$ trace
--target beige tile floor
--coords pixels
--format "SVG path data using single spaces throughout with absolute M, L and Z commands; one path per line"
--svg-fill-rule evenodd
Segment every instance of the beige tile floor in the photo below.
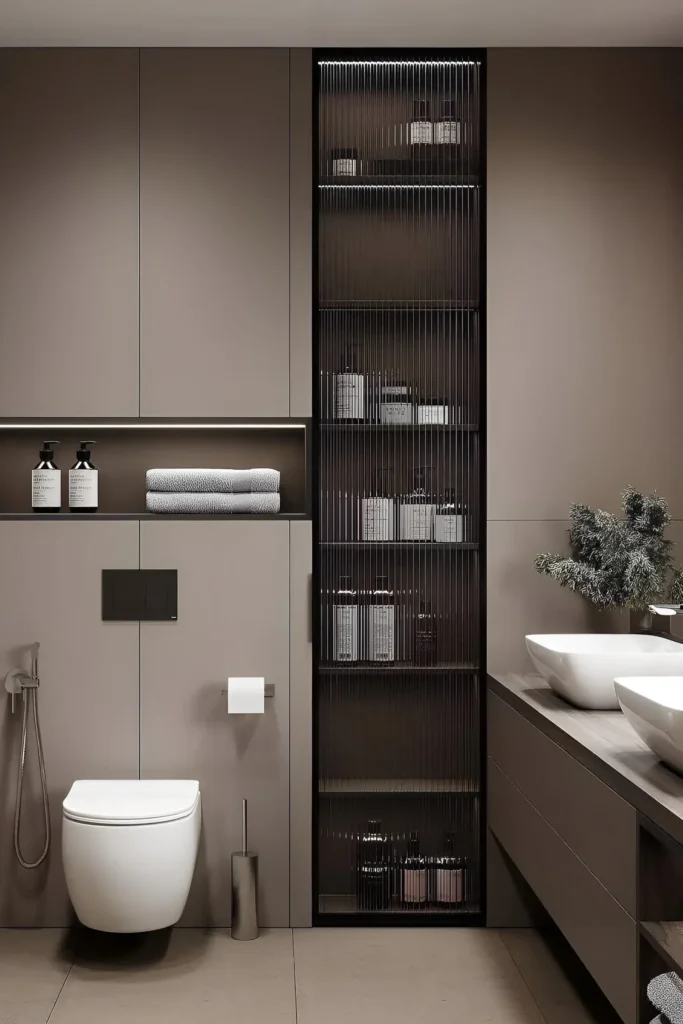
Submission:
M 339 929 L 265 931 L 257 942 L 234 943 L 227 932 L 181 929 L 142 942 L 114 939 L 100 944 L 92 934 L 69 935 L 58 930 L 0 930 L 0 1024 L 158 1024 L 413 1024 L 606 1024 L 605 1007 L 589 1011 L 546 940 L 537 932 L 460 929 Z

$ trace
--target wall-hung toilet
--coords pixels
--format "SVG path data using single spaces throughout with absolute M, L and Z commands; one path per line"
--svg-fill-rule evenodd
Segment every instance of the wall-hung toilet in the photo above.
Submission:
M 174 925 L 182 914 L 188 895 L 196 861 L 201 827 L 201 801 L 198 782 L 190 780 L 81 780 L 75 782 L 63 803 L 62 851 L 67 888 L 76 913 L 82 924 L 101 931 L 122 933 L 154 930 Z

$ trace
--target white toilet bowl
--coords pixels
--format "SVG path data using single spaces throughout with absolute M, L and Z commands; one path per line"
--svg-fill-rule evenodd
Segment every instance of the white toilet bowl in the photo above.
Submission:
M 76 913 L 82 924 L 101 931 L 121 933 L 149 931 L 172 926 L 180 918 L 187 899 L 196 861 L 201 827 L 201 800 L 198 782 L 185 780 L 81 780 L 75 782 L 63 803 L 62 851 L 67 888 Z

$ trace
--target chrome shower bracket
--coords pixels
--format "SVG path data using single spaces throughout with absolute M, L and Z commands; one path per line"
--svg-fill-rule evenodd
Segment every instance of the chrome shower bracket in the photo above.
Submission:
M 21 669 L 15 669 L 10 671 L 5 678 L 5 689 L 10 694 L 11 700 L 11 712 L 14 713 L 16 705 L 16 696 L 22 694 L 25 689 L 38 688 L 40 684 L 38 669 L 38 653 L 40 645 L 37 641 L 30 646 L 31 658 L 31 666 L 30 675 Z

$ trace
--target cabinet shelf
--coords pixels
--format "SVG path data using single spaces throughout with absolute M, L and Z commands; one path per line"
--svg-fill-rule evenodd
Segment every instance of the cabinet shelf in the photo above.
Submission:
M 253 514 L 176 514 L 136 513 L 72 513 L 68 512 L 52 513 L 30 513 L 0 513 L 0 522 L 21 520 L 52 521 L 183 521 L 251 521 L 304 520 L 311 517 L 303 513 Z
M 384 424 L 362 423 L 344 423 L 336 422 L 320 422 L 321 431 L 343 432 L 341 431 L 364 432 L 373 431 L 383 433 L 395 432 L 404 433 L 411 433 L 423 431 L 427 433 L 445 432 L 454 433 L 473 433 L 479 430 L 478 425 L 474 424 Z
M 479 310 L 479 302 L 473 299 L 416 299 L 370 299 L 366 300 L 350 299 L 320 300 L 318 306 L 320 312 L 390 313 L 440 314 L 447 313 L 475 312 Z
M 333 796 L 372 796 L 376 795 L 399 796 L 414 796 L 448 794 L 478 795 L 479 791 L 477 784 L 470 780 L 448 779 L 344 779 L 320 779 L 318 789 L 320 795 Z
M 440 675 L 457 673 L 470 674 L 478 672 L 478 667 L 475 663 L 458 662 L 456 663 L 442 663 L 434 665 L 413 665 L 404 663 L 360 664 L 325 664 L 319 665 L 318 670 L 321 675 L 395 675 Z
M 644 921 L 640 923 L 640 933 L 669 966 L 673 970 L 678 973 L 683 973 L 683 921 Z
M 367 911 L 358 908 L 355 895 L 349 894 L 321 894 L 319 898 L 319 913 L 325 915 L 359 915 L 381 919 L 390 916 L 403 916 L 416 919 L 432 916 L 464 917 L 479 913 L 481 908 L 466 904 L 453 908 L 440 907 L 427 904 L 420 910 L 416 907 L 404 908 L 395 898 L 386 910 Z
M 387 189 L 404 189 L 408 190 L 427 189 L 464 189 L 480 187 L 480 179 L 477 175 L 441 174 L 398 173 L 392 174 L 342 176 L 325 175 L 319 178 L 319 189 Z
M 374 551 L 403 550 L 407 551 L 414 550 L 427 551 L 436 553 L 444 550 L 469 551 L 479 550 L 479 544 L 475 542 L 450 542 L 446 543 L 430 541 L 419 542 L 413 541 L 323 541 L 319 545 L 322 550 L 343 550 Z

